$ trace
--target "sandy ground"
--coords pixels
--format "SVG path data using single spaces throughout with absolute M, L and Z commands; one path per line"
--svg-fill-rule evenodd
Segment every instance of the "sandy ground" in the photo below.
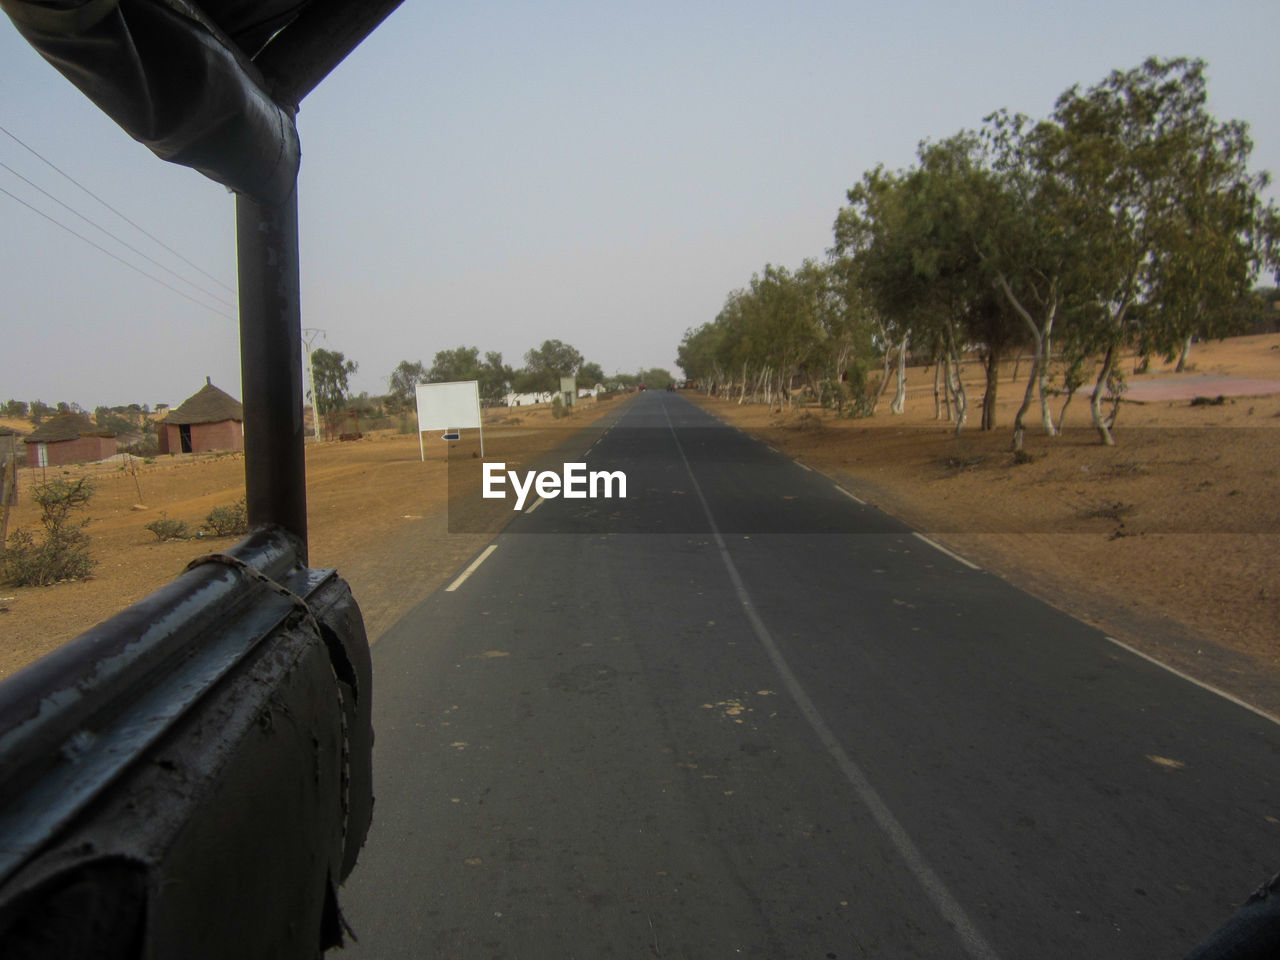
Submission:
M 364 614 L 368 636 L 375 638 L 440 585 L 491 538 L 490 533 L 450 533 L 447 513 L 448 471 L 445 442 L 425 434 L 427 461 L 421 461 L 417 435 L 385 434 L 345 443 L 333 442 L 307 446 L 310 566 L 336 568 L 350 584 Z M 244 495 L 244 460 L 241 454 L 160 456 L 150 465 L 137 460 L 50 469 L 47 477 L 90 475 L 97 489 L 86 512 L 96 568 L 90 580 L 27 588 L 0 585 L 0 677 L 4 677 L 169 582 L 192 558 L 226 549 L 236 538 L 210 538 L 160 542 L 144 526 L 161 515 L 185 521 L 194 533 L 213 507 L 230 505 Z M 546 406 L 495 411 L 486 416 L 485 445 L 488 458 L 501 457 L 514 466 L 537 457 L 564 441 L 569 433 L 596 420 L 626 400 L 581 404 L 571 418 L 555 421 Z M 20 499 L 9 528 L 38 528 L 38 512 L 28 493 L 41 474 L 24 468 L 20 472 Z M 474 433 L 465 433 L 452 453 L 465 455 L 476 443 Z M 486 529 L 486 523 L 461 524 L 464 529 Z
M 728 422 L 744 427 L 954 550 L 1136 648 L 1280 716 L 1280 483 L 1280 395 L 1226 397 L 1222 405 L 1190 405 L 1188 397 L 1203 395 L 1208 376 L 1280 382 L 1280 334 L 1197 345 L 1193 370 L 1181 375 L 1155 370 L 1130 382 L 1184 383 L 1182 399 L 1123 404 L 1117 423 L 1116 447 L 1102 447 L 1089 424 L 1086 398 L 1073 400 L 1063 436 L 1041 436 L 1033 407 L 1026 444 L 1033 461 L 1018 465 L 1010 452 L 1011 422 L 1025 386 L 1026 362 L 1016 383 L 1003 374 L 996 431 L 983 433 L 969 426 L 957 441 L 950 425 L 935 421 L 931 369 L 910 369 L 907 411 L 898 417 L 888 413 L 888 394 L 875 418 L 848 421 L 814 409 L 770 413 L 762 406 L 704 397 L 698 401 Z M 981 372 L 976 363 L 967 371 L 971 424 L 980 416 Z

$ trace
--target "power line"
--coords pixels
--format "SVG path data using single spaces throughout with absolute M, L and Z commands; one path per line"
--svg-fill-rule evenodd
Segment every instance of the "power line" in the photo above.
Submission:
M 167 250 L 202 275 L 222 287 L 230 293 L 235 294 L 235 289 L 207 272 L 198 266 L 111 205 L 24 142 L 1 124 L 0 131 L 102 205 L 157 244 Z
M 138 273 L 196 304 L 223 317 L 234 321 L 236 317 L 230 314 L 193 297 L 163 280 L 143 270 L 139 267 L 79 233 L 4 188 L 0 186 L 0 191 L 33 212 Z
M 183 283 L 187 284 L 214 300 L 230 308 L 236 305 L 219 294 L 206 289 L 182 276 L 164 264 L 128 243 L 120 237 L 33 182 L 0 160 L 0 166 L 37 191 L 82 220 L 113 239 L 132 252 L 150 262 Z

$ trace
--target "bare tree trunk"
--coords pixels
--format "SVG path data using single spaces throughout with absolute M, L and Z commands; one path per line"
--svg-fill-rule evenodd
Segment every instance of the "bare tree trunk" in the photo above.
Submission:
M 1178 361 L 1175 368 L 1175 372 L 1179 373 L 1184 371 L 1190 353 L 1192 342 L 1192 335 L 1188 334 L 1184 339 Z
M 1011 382 L 1016 382 L 1020 364 L 1023 360 L 1024 352 L 1022 348 L 1019 348 L 1019 351 L 1016 357 L 1011 378 Z
M 985 360 L 986 374 L 986 385 L 983 400 L 981 424 L 980 429 L 984 431 L 995 429 L 996 424 L 996 409 L 1000 355 L 999 346 L 990 346 Z
M 1022 451 L 1025 433 L 1024 418 L 1032 403 L 1034 398 L 1037 379 L 1037 369 L 1040 354 L 1038 341 L 1031 361 L 1032 365 L 1022 403 L 1015 415 L 1012 449 L 1015 453 Z
M 1045 325 L 1040 343 L 1040 347 L 1042 355 L 1037 366 L 1038 389 L 1042 424 L 1046 436 L 1055 436 L 1056 432 L 1049 404 L 1047 384 L 1052 353 L 1051 344 L 1051 338 L 1054 316 L 1050 315 Z
M 1110 446 L 1114 445 L 1114 441 L 1108 425 L 1102 417 L 1101 408 L 1103 393 L 1107 386 L 1114 360 L 1115 346 L 1113 342 L 1108 348 L 1091 398 L 1090 406 L 1093 425 L 1098 432 L 1103 445 Z
M 891 413 L 896 414 L 902 414 L 905 406 L 907 349 L 910 336 L 910 330 L 906 330 L 898 347 L 897 382 L 895 397 L 890 407 Z
M 882 376 L 881 381 L 872 400 L 871 407 L 871 415 L 874 416 L 878 409 L 879 404 L 887 388 L 889 381 L 889 375 L 891 359 L 891 353 L 886 351 L 882 372 Z
M 942 364 L 942 360 L 939 356 L 935 361 L 934 365 L 933 388 L 933 395 L 935 410 L 935 420 L 942 420 L 940 388 L 940 384 Z
M 1075 386 L 1069 386 L 1066 398 L 1060 411 L 1057 429 L 1059 436 L 1065 427 L 1065 421 L 1068 407 L 1069 407 L 1077 389 Z
M 953 420 L 954 391 L 952 381 L 952 358 L 949 350 L 944 347 L 944 366 L 943 375 L 945 418 L 948 422 Z
M 967 397 L 963 381 L 963 372 L 958 343 L 956 339 L 952 320 L 948 316 L 947 325 L 947 331 L 948 349 L 952 356 L 951 371 L 954 377 L 954 392 L 956 404 L 956 425 L 954 435 L 957 439 L 967 421 Z

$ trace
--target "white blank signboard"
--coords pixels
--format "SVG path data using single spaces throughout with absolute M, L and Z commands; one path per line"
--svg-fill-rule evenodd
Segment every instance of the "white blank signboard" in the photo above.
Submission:
M 421 384 L 416 387 L 416 397 L 420 446 L 420 453 L 425 460 L 425 452 L 422 441 L 422 433 L 427 431 L 469 428 L 481 429 L 481 411 L 479 397 L 478 380 L 456 382 Z M 481 431 L 481 454 L 483 457 L 483 436 Z

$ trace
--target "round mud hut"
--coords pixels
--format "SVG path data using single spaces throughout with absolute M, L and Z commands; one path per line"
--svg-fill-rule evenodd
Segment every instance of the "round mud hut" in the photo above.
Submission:
M 169 412 L 168 416 L 157 424 L 157 435 L 159 454 L 194 453 L 214 451 L 237 451 L 243 449 L 243 408 L 241 403 L 222 390 L 213 385 L 210 378 L 206 378 L 206 385 L 176 408 Z
M 27 464 L 31 467 L 47 467 L 104 460 L 114 456 L 117 451 L 116 434 L 97 427 L 83 413 L 67 412 L 55 416 L 46 421 L 23 440 L 26 445 Z

